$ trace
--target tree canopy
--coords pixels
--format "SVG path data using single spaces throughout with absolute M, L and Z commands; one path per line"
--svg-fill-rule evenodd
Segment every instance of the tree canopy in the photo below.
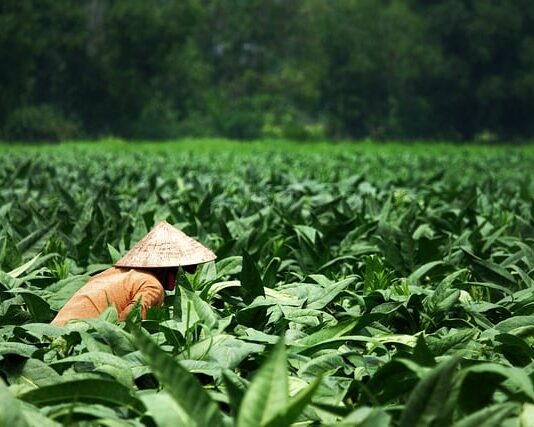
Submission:
M 46 140 L 113 135 L 133 139 L 161 139 L 185 136 L 224 136 L 233 138 L 282 137 L 298 139 L 335 138 L 486 140 L 523 140 L 534 136 L 534 122 L 529 118 L 534 108 L 534 3 L 530 0 L 336 0 L 1 0 L 0 13 L 0 137 L 7 140 Z

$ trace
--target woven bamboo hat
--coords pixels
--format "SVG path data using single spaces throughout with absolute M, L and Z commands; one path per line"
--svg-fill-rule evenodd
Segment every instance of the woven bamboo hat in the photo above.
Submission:
M 201 264 L 216 259 L 216 255 L 210 250 L 198 242 L 165 221 L 163 221 L 158 224 L 114 265 L 118 267 L 147 268 L 176 267 Z

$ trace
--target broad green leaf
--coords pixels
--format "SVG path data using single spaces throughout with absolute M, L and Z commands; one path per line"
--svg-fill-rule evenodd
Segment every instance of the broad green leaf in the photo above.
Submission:
M 533 427 L 534 425 L 534 404 L 530 403 L 524 403 L 520 414 L 519 421 L 520 427 Z
M 513 403 L 503 403 L 499 404 L 496 404 L 476 412 L 468 416 L 453 424 L 453 427 L 501 427 L 506 419 L 510 417 L 517 409 L 517 405 Z
M 31 315 L 34 322 L 47 322 L 51 320 L 50 307 L 48 303 L 42 298 L 33 291 L 26 289 L 17 288 L 19 289 L 13 289 L 9 292 L 13 294 L 21 295 Z
M 517 316 L 504 320 L 493 327 L 503 333 L 511 333 L 513 330 L 521 327 L 534 325 L 534 316 Z
M 0 286 L 6 289 L 13 289 L 19 286 L 22 282 L 21 280 L 14 277 L 3 271 L 0 271 Z
M 263 272 L 262 281 L 264 287 L 271 288 L 276 284 L 276 279 L 277 273 L 280 267 L 281 259 L 277 257 L 273 257 Z
M 312 309 L 322 309 L 338 296 L 340 292 L 341 292 L 357 280 L 353 276 L 351 278 L 347 278 L 336 283 L 326 286 L 323 292 L 307 302 L 306 307 Z
M 304 389 L 299 392 L 296 396 L 292 397 L 287 405 L 267 423 L 262 425 L 266 427 L 289 427 L 292 423 L 296 421 L 299 416 L 301 416 L 304 409 L 311 401 L 315 392 L 322 381 L 322 377 L 318 377 Z
M 465 330 L 451 331 L 446 335 L 429 335 L 425 337 L 426 343 L 433 355 L 438 356 L 445 354 L 450 350 L 453 349 L 457 346 L 464 344 L 473 338 L 478 332 L 474 330 L 469 329 Z
M 336 348 L 346 343 L 356 343 L 366 347 L 369 349 L 380 348 L 386 351 L 386 346 L 373 337 L 371 337 L 360 335 L 342 335 L 344 336 L 327 339 L 321 342 L 303 349 L 296 348 L 294 352 L 298 354 L 309 356 L 317 352 L 322 350 Z M 394 338 L 392 340 L 398 343 L 399 341 Z M 415 338 L 413 341 L 413 345 L 415 345 Z M 402 337 L 400 341 L 405 341 Z
M 121 257 L 121 256 L 120 252 L 116 250 L 113 246 L 108 243 L 107 246 L 110 258 L 112 264 L 115 264 Z
M 417 342 L 414 348 L 413 353 L 413 360 L 420 364 L 424 366 L 434 366 L 436 363 L 433 355 L 428 347 L 424 336 L 420 334 L 417 338 Z
M 325 340 L 328 339 L 341 336 L 350 332 L 355 328 L 359 321 L 354 319 L 349 319 L 334 326 L 329 328 L 322 329 L 295 342 L 294 341 L 294 345 L 298 347 L 303 347 L 303 351 L 307 347 L 309 347 L 321 343 Z
M 93 365 L 95 369 L 105 372 L 110 367 L 114 368 L 114 370 L 109 370 L 110 375 L 114 377 L 126 386 L 133 386 L 133 379 L 129 364 L 124 361 L 125 360 L 112 354 L 96 351 L 89 352 L 67 357 L 51 363 L 50 365 L 59 371 L 63 371 L 73 364 L 80 363 Z
M 448 408 L 444 403 L 449 395 L 452 386 L 452 382 L 454 371 L 459 362 L 459 358 L 452 358 L 437 366 L 419 382 L 411 394 L 402 414 L 399 424 L 402 427 L 419 427 L 446 426 L 450 424 L 452 417 L 452 413 L 448 412 Z
M 28 359 L 16 365 L 14 363 L 6 367 L 7 378 L 11 384 L 27 385 L 32 388 L 36 388 L 57 383 L 62 381 L 61 376 L 47 364 L 37 359 Z
M 375 319 L 383 317 L 381 315 L 367 314 L 356 320 L 351 319 L 341 322 L 337 325 L 317 331 L 310 335 L 294 341 L 292 344 L 292 351 L 300 354 L 309 355 L 320 349 L 346 341 L 352 341 L 364 343 L 372 343 L 377 346 L 382 346 L 379 341 L 371 337 L 363 336 L 347 336 L 346 334 L 352 331 L 365 327 Z
M 410 347 L 415 347 L 418 340 L 418 336 L 409 335 L 392 334 L 388 335 L 376 335 L 371 338 L 380 343 L 394 343 L 403 344 Z
M 222 334 L 207 337 L 207 338 L 197 342 L 192 345 L 178 354 L 177 358 L 180 360 L 192 359 L 193 360 L 206 360 L 213 361 L 223 368 L 232 369 L 236 368 L 245 358 L 254 353 L 259 353 L 264 350 L 264 346 L 252 343 L 244 342 L 230 335 Z
M 128 408 L 138 414 L 142 414 L 145 410 L 141 402 L 131 394 L 130 390 L 117 382 L 108 380 L 96 379 L 84 379 L 80 380 L 68 381 L 47 385 L 24 393 L 18 397 L 24 401 L 40 407 L 61 403 L 74 401 L 78 402 L 97 403 Z
M 200 298 L 194 291 L 190 291 L 180 286 L 182 320 L 185 323 L 187 315 L 191 325 L 199 321 L 210 329 L 211 329 L 215 326 L 219 318 L 218 317 L 213 310 L 210 305 Z M 188 307 L 190 304 L 190 310 Z
M 281 305 L 277 307 L 279 307 L 283 315 L 288 321 L 307 326 L 315 327 L 320 325 L 321 323 L 330 321 L 332 323 L 336 320 L 330 315 L 321 310 L 311 309 L 301 309 L 289 306 Z
M 119 413 L 113 408 L 98 404 L 78 403 L 67 403 L 50 406 L 41 409 L 41 411 L 49 417 L 62 422 L 65 424 L 73 419 L 86 420 L 85 422 L 89 422 L 97 420 L 108 419 L 119 419 Z
M 8 427 L 30 427 L 30 425 L 27 421 L 22 411 L 22 406 L 18 400 L 13 397 L 1 378 L 0 379 L 0 425 Z
M 505 286 L 515 284 L 515 280 L 511 274 L 503 267 L 493 262 L 481 259 L 475 255 L 468 249 L 466 247 L 462 247 L 462 251 L 467 255 L 471 262 L 471 265 L 476 274 L 483 280 L 496 283 Z
M 336 376 L 338 377 L 324 377 L 321 383 L 315 392 L 312 403 L 305 409 L 306 418 L 310 417 L 318 418 L 321 424 L 329 424 L 339 419 L 339 416 L 345 416 L 351 411 L 345 407 L 343 402 L 348 396 L 350 388 L 355 385 L 354 380 L 344 377 Z M 291 380 L 296 377 L 290 377 Z M 335 408 L 334 412 L 331 411 Z
M 432 239 L 434 237 L 435 233 L 431 226 L 428 224 L 422 224 L 417 227 L 417 229 L 413 232 L 412 237 L 414 240 L 418 240 L 422 238 Z
M 155 393 L 148 393 L 140 395 L 140 398 L 146 407 L 147 409 L 147 413 L 155 422 L 158 427 L 174 427 L 178 425 L 183 426 L 187 426 L 192 424 L 192 420 L 180 406 L 165 390 Z
M 244 340 L 262 343 L 271 344 L 276 344 L 280 338 L 278 336 L 265 333 L 252 328 L 245 328 L 240 331 L 239 338 Z
M 321 237 L 321 233 L 316 229 L 312 227 L 304 225 L 295 225 L 294 227 L 296 232 L 298 236 L 304 239 L 313 245 L 316 243 L 316 238 Z
M 218 293 L 223 290 L 229 288 L 237 288 L 241 286 L 241 283 L 238 281 L 225 281 L 221 282 L 218 282 L 211 285 L 209 289 L 208 294 L 209 298 L 211 298 Z
M 360 427 L 389 427 L 391 422 L 391 416 L 382 409 L 380 408 L 361 407 L 356 409 L 337 423 L 331 426 L 342 427 L 351 427 L 355 426 Z
M 247 252 L 244 252 L 242 257 L 243 263 L 242 270 L 240 276 L 241 287 L 240 288 L 241 295 L 245 304 L 250 304 L 257 296 L 265 296 L 264 290 L 260 274 L 259 273 L 253 260 Z
M 435 313 L 446 313 L 450 312 L 453 307 L 459 300 L 461 294 L 459 290 L 455 289 L 448 289 L 442 296 L 442 298 L 437 304 L 435 308 Z
M 11 277 L 17 278 L 33 267 L 41 257 L 41 254 L 38 254 L 35 256 L 30 260 L 24 264 L 9 272 L 8 273 Z
M 85 232 L 91 220 L 93 214 L 94 204 L 95 206 L 93 198 L 88 198 L 80 210 L 80 214 L 71 233 L 74 242 L 77 244 L 81 243 L 85 239 L 86 235 Z
M 25 237 L 17 243 L 17 249 L 26 257 L 41 251 L 43 247 L 49 238 L 51 234 L 55 232 L 56 226 L 52 225 L 53 226 L 45 226 L 38 229 L 34 231 Z
M 243 260 L 241 256 L 234 256 L 232 257 L 228 257 L 216 262 L 217 278 L 221 278 L 225 276 L 239 274 L 242 269 Z
M 119 356 L 123 356 L 136 350 L 132 342 L 131 336 L 122 328 L 114 324 L 98 319 L 92 319 L 88 321 L 100 338 L 108 344 L 113 353 Z
M 223 426 L 222 417 L 216 404 L 195 377 L 180 366 L 170 355 L 165 352 L 142 330 L 134 328 L 132 332 L 136 343 L 145 356 L 149 365 L 164 386 L 166 390 L 187 415 L 198 427 L 205 426 Z
M 417 270 L 410 274 L 410 275 L 407 279 L 410 283 L 415 285 L 415 284 L 419 283 L 422 277 L 424 276 L 431 270 L 438 266 L 440 266 L 446 264 L 442 261 L 434 261 L 427 263 L 418 268 Z
M 238 414 L 240 409 L 241 403 L 246 392 L 248 384 L 244 379 L 235 373 L 231 370 L 225 369 L 222 374 L 222 378 L 226 393 L 229 399 L 234 417 Z
M 8 232 L 4 232 L 3 235 L 0 235 L 0 268 L 4 270 L 10 270 L 14 269 L 21 264 L 22 256 L 18 249 L 12 236 Z
M 38 408 L 32 405 L 22 402 L 22 411 L 27 422 L 30 427 L 61 427 L 61 424 L 52 420 L 41 413 Z M 68 406 L 72 408 L 72 404 Z
M 500 334 L 495 337 L 495 341 L 499 342 L 500 345 L 495 346 L 495 350 L 501 353 L 512 363 L 516 366 L 527 366 L 534 358 L 534 351 L 527 342 L 515 335 L 509 334 Z
M 212 261 L 203 264 L 197 268 L 194 280 L 195 283 L 193 287 L 195 289 L 199 289 L 199 287 L 206 283 L 210 283 L 217 279 L 216 267 L 214 262 Z
M 8 354 L 13 354 L 29 358 L 38 350 L 35 346 L 21 343 L 11 342 L 0 342 L 0 356 Z
M 319 375 L 327 376 L 328 375 L 334 375 L 336 371 L 342 368 L 344 364 L 344 360 L 337 350 L 335 350 L 325 354 L 323 354 L 316 357 L 312 358 L 301 366 L 298 372 L 299 377 L 303 378 L 315 377 Z
M 506 269 L 499 265 L 488 261 L 475 259 L 473 267 L 474 269 L 484 280 L 493 281 L 496 283 L 503 285 L 508 285 L 515 284 L 515 279 Z
M 81 287 L 87 283 L 88 277 L 84 275 L 72 276 L 57 282 L 46 289 L 50 296 L 46 299 L 52 309 L 59 311 L 67 302 Z
M 380 367 L 374 374 L 366 385 L 367 392 L 363 400 L 365 402 L 377 403 L 384 404 L 388 403 L 393 399 L 404 396 L 413 391 L 418 381 L 428 375 L 429 369 L 409 360 L 396 358 Z
M 102 311 L 98 317 L 99 320 L 110 323 L 115 324 L 118 322 L 119 316 L 116 306 L 110 302 L 109 303 L 110 305 L 103 311 Z M 133 307 L 131 311 L 135 310 L 133 309 Z
M 285 408 L 289 400 L 288 375 L 286 353 L 284 340 L 281 338 L 274 348 L 268 359 L 262 365 L 254 377 L 242 401 L 237 421 L 237 427 L 252 427 L 265 426 L 273 416 Z
M 528 374 L 521 368 L 505 366 L 494 363 L 481 363 L 469 367 L 465 369 L 466 378 L 462 387 L 462 394 L 466 401 L 474 397 L 488 394 L 491 395 L 494 390 L 500 383 L 504 382 L 515 393 L 522 393 L 532 401 L 534 401 L 534 386 Z M 478 385 L 487 380 L 487 386 L 482 390 L 478 389 Z
M 15 332 L 22 334 L 30 336 L 35 338 L 39 340 L 45 340 L 49 338 L 56 338 L 69 332 L 65 327 L 53 325 L 41 323 L 28 323 L 21 326 L 17 326 Z

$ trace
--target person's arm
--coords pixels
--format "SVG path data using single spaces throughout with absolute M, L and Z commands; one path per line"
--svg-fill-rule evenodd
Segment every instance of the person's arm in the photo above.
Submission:
M 130 302 L 119 314 L 119 320 L 124 321 L 138 300 L 140 300 L 141 308 L 141 315 L 142 319 L 146 319 L 147 308 L 155 306 L 161 306 L 164 300 L 165 294 L 163 287 L 155 280 L 144 280 L 132 293 Z

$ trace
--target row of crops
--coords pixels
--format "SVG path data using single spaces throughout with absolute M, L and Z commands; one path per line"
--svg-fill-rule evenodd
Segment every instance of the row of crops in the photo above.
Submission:
M 530 150 L 462 150 L 450 146 L 435 153 L 420 150 L 354 149 L 289 150 L 260 147 L 240 153 L 238 146 L 226 151 L 163 146 L 158 149 L 98 146 L 33 149 L 1 149 L 0 181 L 0 426 L 270 426 L 309 425 L 378 427 L 387 426 L 534 426 L 534 152 Z M 146 321 L 132 316 L 127 323 L 118 323 L 116 310 L 109 308 L 101 317 L 60 327 L 48 324 L 58 310 L 91 275 L 108 267 L 163 218 L 214 250 L 219 258 L 190 274 L 181 271 L 177 291 L 167 294 L 164 308 L 150 310 Z

